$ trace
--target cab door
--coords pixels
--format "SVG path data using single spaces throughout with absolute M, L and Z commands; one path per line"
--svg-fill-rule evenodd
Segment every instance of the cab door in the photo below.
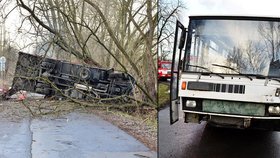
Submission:
M 184 47 L 186 39 L 186 34 L 187 32 L 185 27 L 178 21 L 176 23 L 175 35 L 173 51 L 172 62 L 171 74 L 170 93 L 170 123 L 172 124 L 178 121 L 179 119 L 179 109 L 180 101 L 178 96 L 179 80 L 180 73 L 181 57 L 182 51 Z

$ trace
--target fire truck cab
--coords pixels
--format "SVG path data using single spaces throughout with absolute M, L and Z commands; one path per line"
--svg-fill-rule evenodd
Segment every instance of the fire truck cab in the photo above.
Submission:
M 165 61 L 159 60 L 158 63 L 158 80 L 161 80 L 166 81 L 166 80 L 171 78 L 171 63 L 172 65 L 171 61 Z

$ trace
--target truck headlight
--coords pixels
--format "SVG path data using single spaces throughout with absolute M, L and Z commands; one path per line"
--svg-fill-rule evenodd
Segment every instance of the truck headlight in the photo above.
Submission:
M 279 97 L 280 95 L 280 88 L 277 88 L 275 94 L 276 97 Z
M 163 75 L 164 75 L 168 74 L 167 70 L 163 70 L 161 71 Z
M 191 100 L 187 100 L 186 103 L 186 107 L 191 107 L 192 108 L 196 107 L 196 101 Z

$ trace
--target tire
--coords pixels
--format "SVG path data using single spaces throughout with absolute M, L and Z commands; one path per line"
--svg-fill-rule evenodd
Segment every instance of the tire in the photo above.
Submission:
M 90 69 L 83 67 L 82 66 L 79 70 L 78 74 L 80 78 L 80 79 L 84 80 L 88 80 L 89 79 L 91 74 Z

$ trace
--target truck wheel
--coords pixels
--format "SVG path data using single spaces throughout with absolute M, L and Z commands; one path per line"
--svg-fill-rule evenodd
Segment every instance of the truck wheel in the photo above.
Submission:
M 90 70 L 88 68 L 82 67 L 79 69 L 79 73 L 78 73 L 80 78 L 84 80 L 88 80 L 90 77 Z

